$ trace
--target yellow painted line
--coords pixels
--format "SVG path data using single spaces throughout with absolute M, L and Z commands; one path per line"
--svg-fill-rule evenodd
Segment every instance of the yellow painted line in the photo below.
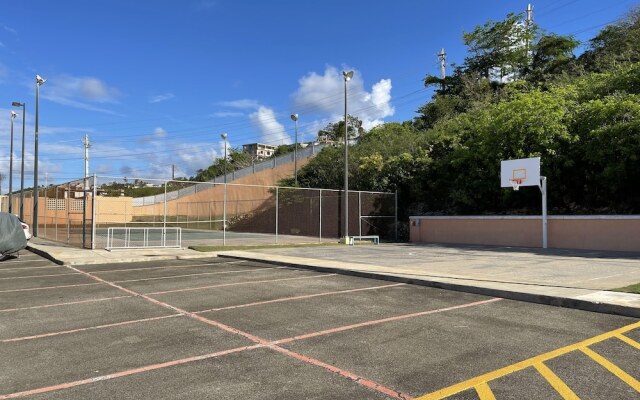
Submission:
M 585 347 L 580 349 L 584 353 L 622 380 L 637 391 L 640 392 L 640 382 L 628 374 L 620 368 L 608 360 L 592 350 Z
M 496 399 L 492 391 L 489 386 L 486 382 L 482 382 L 484 383 L 477 384 L 475 388 L 480 400 L 496 400 Z
M 522 361 L 496 370 L 470 379 L 459 383 L 422 396 L 415 400 L 429 400 L 442 399 L 468 389 L 472 388 L 481 383 L 490 381 L 534 365 L 576 350 L 605 340 L 615 336 L 635 329 L 640 327 L 640 321 L 621 328 L 604 333 L 571 345 L 566 346 Z
M 630 345 L 640 350 L 640 343 L 639 343 L 632 339 L 624 335 L 620 334 L 615 337 Z
M 579 400 L 579 398 L 558 376 L 550 369 L 543 363 L 533 364 L 536 369 L 547 381 L 565 400 Z

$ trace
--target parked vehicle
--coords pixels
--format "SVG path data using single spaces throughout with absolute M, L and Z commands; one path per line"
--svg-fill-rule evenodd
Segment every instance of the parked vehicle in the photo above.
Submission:
M 29 225 L 24 222 L 23 220 L 18 217 L 18 219 L 20 222 L 24 233 L 27 240 L 29 240 L 32 238 L 32 234 L 31 234 Z
M 21 250 L 27 247 L 27 241 L 31 236 L 28 225 L 22 223 L 18 217 L 10 213 L 0 212 L 0 254 L 5 255 L 16 253 Z

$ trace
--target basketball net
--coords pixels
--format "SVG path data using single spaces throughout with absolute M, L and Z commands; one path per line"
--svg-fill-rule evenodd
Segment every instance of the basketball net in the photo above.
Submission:
M 515 178 L 509 180 L 512 186 L 514 191 L 518 191 L 521 183 L 522 183 L 523 179 L 519 178 Z

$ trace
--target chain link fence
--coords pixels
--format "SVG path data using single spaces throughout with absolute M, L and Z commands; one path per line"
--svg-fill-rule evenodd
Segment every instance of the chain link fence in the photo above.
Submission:
M 201 182 L 98 176 L 77 180 L 40 190 L 38 205 L 38 236 L 79 247 L 100 249 L 107 247 L 109 228 L 180 228 L 183 247 L 195 245 L 238 245 L 300 243 L 334 241 L 344 236 L 343 191 L 324 189 L 292 188 L 211 182 Z M 397 241 L 397 195 L 392 193 L 349 191 L 349 235 L 379 235 L 382 240 Z M 33 198 L 31 193 L 24 201 L 25 221 L 33 225 Z M 128 236 L 127 242 L 130 247 L 145 247 L 143 241 Z
M 39 188 L 37 202 L 33 190 L 25 190 L 23 197 L 18 193 L 11 196 L 11 212 L 21 217 L 30 226 L 31 232 L 39 237 L 68 244 L 75 247 L 88 248 L 92 246 L 93 207 L 94 203 L 92 192 L 94 185 L 94 177 L 81 178 L 58 185 L 49 185 L 45 188 Z M 37 206 L 38 223 L 34 223 L 34 212 Z

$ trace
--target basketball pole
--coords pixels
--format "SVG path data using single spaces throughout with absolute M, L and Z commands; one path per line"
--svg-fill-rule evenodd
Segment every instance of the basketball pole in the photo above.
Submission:
M 542 195 L 542 226 L 543 244 L 543 248 L 547 250 L 548 244 L 547 240 L 548 234 L 548 229 L 547 206 L 547 178 L 544 176 L 540 176 L 540 188 Z

